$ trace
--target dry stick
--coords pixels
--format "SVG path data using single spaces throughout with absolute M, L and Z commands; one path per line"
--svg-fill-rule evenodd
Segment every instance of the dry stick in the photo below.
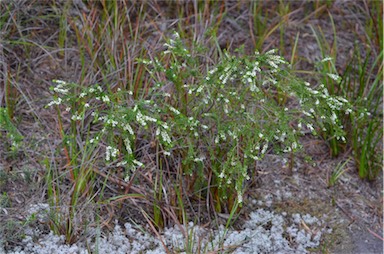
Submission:
M 383 241 L 384 241 L 384 238 L 374 232 L 369 229 L 367 230 L 374 236 Z
M 169 209 L 165 207 L 163 208 L 172 218 L 177 225 L 180 231 L 186 239 L 187 237 L 187 233 L 183 227 L 182 227 L 172 206 L 170 206 L 170 209 Z
M 139 189 L 135 187 L 131 186 L 132 185 L 131 181 L 130 183 L 124 183 L 126 182 L 119 180 L 121 179 L 116 179 L 115 177 L 111 176 L 108 175 L 95 168 L 92 168 L 93 171 L 97 174 L 118 185 L 122 186 L 126 188 L 126 190 L 132 189 L 135 192 L 137 192 L 143 195 L 140 189 Z
M 209 254 L 217 254 L 222 252 L 223 251 L 232 249 L 234 250 L 242 245 L 239 244 L 238 245 L 234 245 L 224 246 L 212 251 L 206 253 Z
M 251 37 L 252 43 L 253 41 L 253 45 L 255 46 L 257 45 L 254 33 L 253 32 L 253 24 L 252 19 L 253 15 L 249 15 L 248 24 Z M 250 7 L 249 14 L 251 14 L 251 9 Z
M 108 218 L 104 220 L 101 224 L 101 227 L 105 227 L 104 226 L 108 228 L 110 230 L 112 230 L 112 226 L 111 228 L 110 223 L 111 222 L 115 214 L 114 215 L 113 209 L 111 210 L 107 205 L 106 208 L 108 211 Z
M 64 144 L 64 151 L 67 161 L 67 163 L 64 168 L 67 168 L 68 166 L 70 174 L 71 182 L 74 182 L 75 179 L 72 167 L 71 166 L 71 158 L 70 158 L 68 150 L 66 144 Z M 58 117 L 58 121 L 60 137 L 63 141 L 64 139 L 64 137 L 63 132 L 64 134 L 63 128 L 63 124 L 61 120 L 60 113 L 60 109 L 58 105 L 57 104 Z
M 156 235 L 161 242 L 164 248 L 167 253 L 167 254 L 171 254 L 171 253 L 166 246 L 164 242 L 159 233 L 154 226 L 151 221 L 148 217 L 144 210 L 141 207 L 140 209 L 144 217 L 147 221 L 152 230 Z

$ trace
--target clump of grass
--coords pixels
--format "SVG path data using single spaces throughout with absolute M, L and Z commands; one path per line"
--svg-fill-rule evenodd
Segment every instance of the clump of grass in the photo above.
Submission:
M 357 49 L 352 59 L 344 72 L 343 79 L 340 86 L 345 94 L 344 96 L 352 101 L 357 114 L 344 119 L 346 126 L 349 126 L 348 131 L 354 158 L 357 164 L 359 175 L 362 179 L 374 180 L 382 168 L 382 153 L 379 146 L 383 136 L 382 111 L 383 100 L 381 96 L 377 96 L 383 94 L 383 86 L 382 82 L 383 72 L 383 64 L 381 60 L 384 54 L 382 50 L 370 67 L 368 66 L 369 58 L 370 60 L 373 52 L 368 52 L 367 56 L 363 59 L 359 54 L 359 49 Z
M 4 136 L 5 134 L 5 138 L 1 139 L 5 141 L 3 145 L 7 145 L 7 152 L 8 150 L 10 156 L 15 156 L 21 147 L 22 145 L 23 137 L 22 135 L 12 121 L 9 114 L 8 108 L 0 108 L 0 132 L 1 130 L 0 137 Z
M 74 193 L 82 192 L 90 178 L 82 173 L 88 170 L 83 164 L 96 148 L 104 151 L 104 163 L 106 168 L 124 168 L 124 181 L 129 182 L 134 172 L 147 167 L 138 152 L 141 148 L 139 140 L 147 140 L 156 150 L 157 156 L 161 155 L 156 164 L 159 173 L 157 183 L 154 209 L 156 221 L 161 224 L 160 213 L 156 203 L 164 198 L 161 193 L 163 178 L 179 184 L 181 177 L 199 179 L 190 186 L 194 190 L 194 185 L 208 189 L 217 211 L 230 210 L 242 203 L 245 182 L 250 179 L 256 163 L 270 151 L 282 154 L 290 154 L 299 150 L 298 137 L 308 131 L 315 135 L 319 132 L 315 129 L 333 124 L 338 137 L 343 139 L 345 133 L 334 117 L 335 112 L 346 110 L 350 113 L 349 103 L 342 98 L 329 96 L 327 89 L 321 85 L 319 90 L 312 89 L 308 84 L 291 75 L 284 59 L 271 50 L 265 54 L 256 53 L 252 56 L 245 56 L 240 48 L 235 56 L 223 51 L 219 62 L 213 65 L 206 62 L 205 55 L 206 49 L 200 45 L 196 45 L 192 48 L 187 48 L 179 35 L 175 34 L 173 38 L 166 41 L 166 51 L 150 60 L 143 59 L 139 61 L 146 65 L 152 86 L 148 89 L 144 98 L 135 98 L 133 91 L 120 89 L 115 91 L 105 90 L 99 85 L 86 87 L 60 81 L 51 89 L 57 94 L 49 106 L 57 106 L 58 116 L 62 107 L 71 114 L 70 128 L 63 131 L 63 143 L 69 155 L 70 165 L 79 160 L 80 154 L 84 156 L 79 167 L 72 167 L 71 179 L 76 183 Z M 290 101 L 298 100 L 299 108 L 289 108 L 281 102 L 280 91 L 287 95 Z M 162 175 L 162 170 L 165 165 L 169 173 Z M 91 124 L 99 127 L 92 132 Z M 182 164 L 174 164 L 179 160 Z
M 349 159 L 343 163 L 341 162 L 339 162 L 335 169 L 332 172 L 328 179 L 328 187 L 331 187 L 335 185 L 339 179 L 347 170 L 345 167 L 346 165 L 349 161 Z
M 359 176 L 365 179 L 374 180 L 380 171 L 382 160 L 382 154 L 378 146 L 382 137 L 382 105 L 383 101 L 381 96 L 383 92 L 382 78 L 383 76 L 383 51 L 377 52 L 375 43 L 379 42 L 382 37 L 377 29 L 378 25 L 378 20 L 371 17 L 367 31 L 367 40 L 371 43 L 370 47 L 364 49 L 356 44 L 353 54 L 346 65 L 345 70 L 338 70 L 335 63 L 337 56 L 337 37 L 335 25 L 331 14 L 329 14 L 333 31 L 333 40 L 331 44 L 326 40 L 323 32 L 319 27 L 319 30 L 312 29 L 315 36 L 323 58 L 317 65 L 317 70 L 321 77 L 321 81 L 326 85 L 331 95 L 344 97 L 353 104 L 354 114 L 336 116 L 342 125 L 346 127 L 348 143 L 352 148 L 355 161 L 357 163 Z M 345 148 L 345 143 L 338 140 L 332 125 L 321 134 L 329 143 L 332 155 L 337 157 Z M 365 56 L 360 55 L 362 51 L 365 51 Z M 368 7 L 368 14 L 371 15 L 371 11 Z

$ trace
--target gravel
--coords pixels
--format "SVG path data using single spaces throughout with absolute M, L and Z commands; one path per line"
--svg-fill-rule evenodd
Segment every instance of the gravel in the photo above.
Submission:
M 216 250 L 227 250 L 231 253 L 241 254 L 250 253 L 307 253 L 309 248 L 319 247 L 322 236 L 327 233 L 331 233 L 331 229 L 327 229 L 322 220 L 307 214 L 296 214 L 288 215 L 284 212 L 280 214 L 264 209 L 258 209 L 249 214 L 249 220 L 244 223 L 242 230 L 227 230 L 222 224 L 215 230 L 203 228 L 190 222 L 185 228 L 183 225 L 183 231 L 187 232 L 187 240 L 177 226 L 165 229 L 161 236 L 164 243 L 171 252 L 180 253 L 203 253 Z M 113 231 L 107 235 L 101 235 L 91 238 L 88 243 L 80 242 L 69 246 L 64 243 L 64 236 L 57 236 L 51 233 L 43 235 L 36 229 L 26 228 L 25 237 L 22 243 L 10 251 L 6 252 L 0 247 L 0 253 L 19 254 L 65 254 L 72 253 L 87 254 L 90 250 L 94 253 L 114 253 L 118 254 L 135 253 L 161 254 L 166 252 L 160 240 L 146 232 L 127 223 L 122 226 L 116 225 Z

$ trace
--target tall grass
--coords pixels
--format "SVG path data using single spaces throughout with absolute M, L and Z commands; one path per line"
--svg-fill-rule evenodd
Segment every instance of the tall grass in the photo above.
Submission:
M 370 9 L 365 1 L 367 15 L 371 17 L 366 28 L 366 40 L 370 43 L 369 47 L 364 48 L 356 44 L 351 57 L 348 61 L 344 70 L 337 70 L 335 63 L 337 56 L 337 33 L 333 19 L 331 14 L 328 15 L 331 22 L 333 31 L 333 41 L 328 43 L 322 30 L 311 28 L 321 51 L 324 60 L 320 61 L 317 66 L 319 73 L 322 73 L 322 81 L 328 88 L 331 94 L 341 96 L 352 102 L 357 114 L 351 114 L 347 116 L 339 116 L 348 134 L 348 144 L 353 148 L 353 155 L 358 168 L 359 177 L 374 180 L 380 171 L 382 159 L 381 150 L 379 146 L 383 136 L 382 127 L 382 106 L 383 100 L 381 96 L 383 93 L 383 50 L 379 43 L 382 37 L 382 33 L 377 30 L 382 22 L 382 15 L 372 19 L 372 12 L 380 12 L 380 9 Z M 323 132 L 324 137 L 328 140 L 333 157 L 339 155 L 345 145 L 336 138 L 331 125 L 327 132 Z M 374 7 L 379 7 L 378 3 L 369 3 Z M 361 56 L 363 51 L 366 56 Z

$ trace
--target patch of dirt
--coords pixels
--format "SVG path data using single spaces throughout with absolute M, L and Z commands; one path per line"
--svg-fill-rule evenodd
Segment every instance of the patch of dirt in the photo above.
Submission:
M 308 163 L 300 158 L 295 159 L 293 173 L 290 172 L 281 158 L 269 155 L 258 168 L 259 179 L 256 188 L 250 189 L 248 193 L 248 204 L 255 204 L 244 207 L 244 214 L 249 214 L 254 208 L 265 207 L 280 212 L 308 214 L 324 219 L 329 228 L 333 231 L 323 239 L 323 247 L 334 253 L 383 253 L 382 215 L 382 177 L 372 183 L 361 181 L 358 177 L 352 162 L 347 164 L 348 169 L 341 177 L 334 187 L 329 187 L 327 177 L 334 168 L 337 160 L 329 158 Z M 344 161 L 345 157 L 338 159 Z M 318 166 L 313 166 L 314 162 Z

